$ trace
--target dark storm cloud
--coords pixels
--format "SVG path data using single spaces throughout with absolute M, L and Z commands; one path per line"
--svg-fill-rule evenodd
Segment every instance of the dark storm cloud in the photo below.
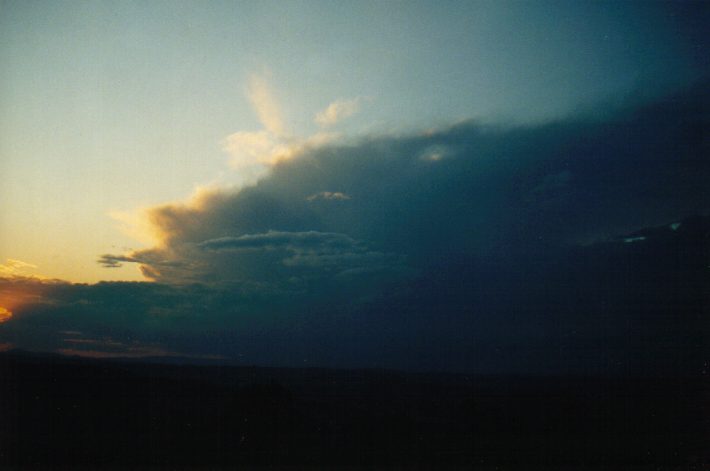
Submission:
M 114 268 L 121 267 L 123 263 L 137 263 L 160 266 L 179 266 L 182 264 L 177 261 L 164 260 L 157 256 L 154 255 L 157 253 L 150 251 L 142 251 L 140 257 L 135 256 L 117 255 L 105 254 L 100 257 L 97 262 L 106 268 Z
M 707 98 L 701 87 L 653 103 L 581 116 L 541 125 L 520 127 L 480 125 L 472 122 L 418 135 L 364 139 L 345 145 L 328 145 L 308 150 L 291 161 L 283 162 L 257 184 L 234 193 L 214 191 L 189 204 L 173 204 L 155 208 L 150 213 L 151 222 L 163 240 L 162 246 L 125 255 L 105 255 L 102 263 L 108 266 L 129 261 L 141 263 L 147 276 L 161 282 L 262 279 L 259 264 L 273 265 L 277 250 L 300 253 L 325 247 L 330 252 L 360 253 L 366 245 L 369 251 L 405 257 L 411 266 L 418 267 L 440 257 L 458 253 L 488 255 L 536 250 L 543 246 L 589 242 L 706 210 L 709 196 L 703 189 L 710 176 L 705 133 Z M 321 188 L 338 188 L 338 192 L 323 192 Z
M 255 185 L 236 192 L 210 191 L 186 204 L 171 204 L 151 209 L 148 217 L 161 242 L 153 248 L 100 258 L 106 267 L 135 262 L 154 283 L 101 283 L 91 286 L 16 280 L 13 289 L 34 293 L 13 309 L 14 317 L 0 326 L 0 343 L 67 351 L 118 342 L 128 351 L 223 355 L 250 363 L 286 365 L 361 366 L 517 372 L 606 371 L 695 371 L 705 329 L 697 325 L 707 288 L 706 225 L 680 221 L 690 215 L 707 213 L 710 196 L 705 86 L 651 102 L 534 126 L 506 127 L 468 123 L 416 135 L 364 138 L 356 142 L 312 148 L 279 165 Z M 654 225 L 664 228 L 632 243 L 591 244 Z M 60 331 L 82 332 L 91 342 L 66 342 Z
M 144 352 L 177 354 L 174 349 L 191 356 L 202 355 L 212 339 L 235 328 L 242 329 L 251 322 L 250 318 L 263 309 L 275 311 L 280 299 L 279 294 L 270 289 L 267 295 L 256 286 L 230 286 L 229 290 L 218 290 L 198 285 L 169 286 L 156 283 L 106 282 L 91 285 L 23 278 L 0 278 L 0 291 L 2 302 L 11 302 L 12 319 L 0 329 L 1 342 L 27 349 L 45 351 L 89 351 L 97 356 L 101 350 L 108 355 L 118 356 L 122 353 L 131 356 Z M 200 348 L 195 349 L 195 338 Z
M 463 254 L 441 258 L 407 277 L 366 272 L 371 265 L 340 272 L 333 280 L 319 278 L 314 285 L 294 280 L 277 289 L 271 284 L 215 284 L 105 283 L 82 285 L 26 279 L 0 279 L 0 293 L 22 293 L 23 299 L 13 307 L 13 318 L 0 326 L 0 345 L 97 357 L 181 356 L 223 358 L 248 364 L 291 366 L 377 367 L 521 374 L 698 374 L 706 366 L 708 326 L 702 312 L 709 301 L 707 245 L 710 218 L 692 218 L 629 235 L 621 240 L 521 257 L 480 257 Z
M 108 268 L 117 268 L 123 266 L 123 262 L 133 262 L 135 263 L 140 261 L 133 257 L 106 254 L 100 257 L 98 261 L 103 267 Z

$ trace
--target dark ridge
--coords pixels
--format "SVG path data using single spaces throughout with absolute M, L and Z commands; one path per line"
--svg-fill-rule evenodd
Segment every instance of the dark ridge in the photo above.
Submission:
M 706 378 L 631 378 L 509 377 L 423 374 L 389 371 L 268 368 L 221 366 L 175 365 L 81 359 L 13 351 L 0 354 L 0 465 L 22 468 L 69 466 L 133 468 L 139 466 L 174 468 L 246 465 L 355 466 L 385 465 L 438 467 L 466 466 L 585 467 L 655 466 L 662 469 L 708 464 L 705 444 L 708 437 L 708 392 Z

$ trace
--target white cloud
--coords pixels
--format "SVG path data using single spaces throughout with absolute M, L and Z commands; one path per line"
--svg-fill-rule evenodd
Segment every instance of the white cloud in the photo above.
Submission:
M 273 165 L 283 158 L 288 158 L 292 153 L 286 135 L 281 109 L 266 79 L 258 75 L 252 75 L 249 80 L 247 91 L 247 96 L 264 129 L 256 131 L 239 131 L 229 135 L 222 141 L 222 149 L 230 155 L 229 165 L 232 169 L 238 170 L 244 183 L 252 182 L 263 176 L 267 168 Z
M 237 169 L 243 169 L 255 165 L 262 165 L 269 166 L 274 164 L 278 161 L 280 156 L 286 156 L 289 152 L 288 146 L 284 145 L 272 132 L 265 130 L 253 132 L 243 131 L 234 133 L 226 137 L 223 142 L 223 148 L 230 156 L 230 167 Z
M 271 133 L 276 136 L 285 136 L 285 129 L 281 109 L 266 79 L 257 75 L 252 75 L 250 79 L 247 94 L 249 99 L 263 126 Z
M 283 160 L 289 160 L 306 149 L 326 144 L 337 138 L 337 134 L 324 132 L 319 132 L 307 137 L 299 137 L 290 135 L 286 129 L 279 104 L 266 79 L 259 75 L 251 75 L 247 89 L 247 96 L 264 128 L 256 131 L 238 131 L 227 136 L 222 142 L 222 149 L 230 155 L 229 165 L 232 169 L 238 170 L 243 183 L 252 183 L 265 175 L 268 169 Z
M 338 100 L 331 103 L 323 110 L 318 113 L 315 118 L 315 122 L 319 125 L 325 127 L 331 126 L 353 115 L 359 111 L 361 99 L 356 97 L 355 99 L 345 100 Z
M 230 155 L 230 166 L 246 174 L 251 172 L 257 178 L 263 176 L 266 169 L 282 161 L 291 159 L 307 149 L 328 144 L 339 136 L 335 133 L 317 133 L 306 138 L 299 138 L 293 137 L 289 139 L 278 137 L 266 130 L 253 132 L 242 131 L 231 134 L 224 139 L 222 149 Z

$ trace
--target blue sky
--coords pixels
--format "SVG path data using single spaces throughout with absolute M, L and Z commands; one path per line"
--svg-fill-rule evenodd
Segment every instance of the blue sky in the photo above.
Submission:
M 136 210 L 187 198 L 199 187 L 227 187 L 253 181 L 259 170 L 231 164 L 224 140 L 235 133 L 269 130 L 254 100 L 254 87 L 262 87 L 281 128 L 275 141 L 289 146 L 328 134 L 330 139 L 424 131 L 469 119 L 510 124 L 546 121 L 639 94 L 652 94 L 684 84 L 697 77 L 702 66 L 680 7 L 667 4 L 620 2 L 207 2 L 130 2 L 126 1 L 26 2 L 0 2 L 0 168 L 4 183 L 0 193 L 0 259 L 20 260 L 37 267 L 31 274 L 81 281 L 105 279 L 143 279 L 133 266 L 107 272 L 94 263 L 98 254 L 145 246 L 149 238 L 136 236 Z M 333 103 L 343 103 L 335 123 L 321 127 L 313 118 Z

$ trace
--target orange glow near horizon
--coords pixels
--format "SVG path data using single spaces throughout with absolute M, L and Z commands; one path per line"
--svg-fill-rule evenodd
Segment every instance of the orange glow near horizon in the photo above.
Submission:
M 12 319 L 12 312 L 4 307 L 0 307 L 0 323 L 1 323 L 8 321 L 11 317 Z
M 0 288 L 0 323 L 6 322 L 16 315 L 19 315 L 24 306 L 41 300 L 45 287 L 42 281 L 37 280 L 37 282 L 32 284 L 26 283 L 21 286 L 17 284 L 3 287 Z

